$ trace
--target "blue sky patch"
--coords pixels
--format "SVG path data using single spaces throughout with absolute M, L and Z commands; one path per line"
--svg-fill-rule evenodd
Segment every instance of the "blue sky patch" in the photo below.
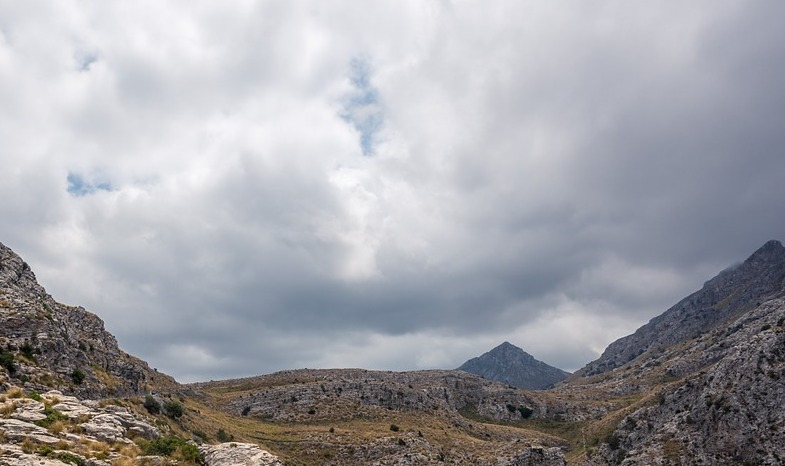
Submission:
M 380 106 L 378 92 L 371 83 L 371 67 L 367 60 L 356 58 L 350 62 L 349 77 L 353 90 L 347 98 L 341 116 L 357 130 L 360 136 L 360 144 L 364 157 L 373 155 L 378 134 L 384 122 L 384 116 Z
M 112 185 L 108 182 L 104 181 L 88 181 L 81 175 L 70 172 L 67 176 L 67 192 L 75 197 L 82 197 L 86 195 L 93 194 L 98 191 L 112 191 L 113 189 Z

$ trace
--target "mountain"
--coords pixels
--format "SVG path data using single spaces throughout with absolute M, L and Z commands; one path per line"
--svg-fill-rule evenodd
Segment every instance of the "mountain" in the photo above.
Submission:
M 56 466 L 125 466 L 136 464 L 227 466 L 235 464 L 331 466 L 370 464 L 519 466 L 702 465 L 724 464 L 785 465 L 785 303 L 785 247 L 771 240 L 741 263 L 723 271 L 696 291 L 630 335 L 610 344 L 601 357 L 548 390 L 526 390 L 461 370 L 397 372 L 358 369 L 292 370 L 241 379 L 182 385 L 122 351 L 98 317 L 82 308 L 59 304 L 39 285 L 26 262 L 0 244 L 0 464 Z M 486 362 L 502 375 L 520 372 L 516 367 L 544 365 L 507 342 L 469 363 Z
M 627 399 L 629 404 L 603 416 L 599 438 L 594 446 L 586 445 L 586 460 L 580 464 L 594 465 L 697 464 L 736 464 L 779 465 L 785 463 L 785 413 L 782 408 L 785 391 L 785 250 L 779 241 L 769 241 L 741 264 L 727 269 L 707 282 L 703 287 L 639 329 L 634 334 L 612 343 L 599 358 L 574 375 L 562 390 L 552 393 L 556 397 L 578 396 L 590 399 Z
M 527 389 L 543 389 L 548 388 L 568 377 L 569 373 L 538 360 L 520 348 L 513 345 L 508 342 L 505 342 L 482 355 L 468 360 L 457 369 L 517 387 Z
M 579 375 L 591 375 L 600 374 L 626 364 L 645 352 L 664 348 L 688 341 L 703 334 L 718 325 L 755 308 L 763 301 L 785 294 L 785 248 L 779 241 L 773 240 L 765 244 L 742 263 L 727 269 L 705 283 L 702 289 L 685 298 L 659 316 L 654 318 L 631 335 L 613 342 L 598 359 L 579 371 Z
M 89 397 L 121 396 L 147 392 L 153 389 L 172 389 L 178 386 L 172 378 L 152 369 L 143 361 L 120 350 L 115 337 L 105 330 L 103 321 L 94 314 L 80 307 L 69 306 L 56 302 L 38 283 L 29 265 L 10 249 L 0 242 L 0 354 L 0 358 L 10 379 L 32 390 L 43 391 L 57 389 L 67 394 Z

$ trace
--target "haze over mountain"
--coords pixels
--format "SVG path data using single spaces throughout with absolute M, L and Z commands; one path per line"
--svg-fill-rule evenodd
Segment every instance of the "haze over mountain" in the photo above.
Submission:
M 505 383 L 524 389 L 543 389 L 548 388 L 568 377 L 569 373 L 538 360 L 520 348 L 515 346 L 507 341 L 478 357 L 470 359 L 457 368 L 489 379 Z

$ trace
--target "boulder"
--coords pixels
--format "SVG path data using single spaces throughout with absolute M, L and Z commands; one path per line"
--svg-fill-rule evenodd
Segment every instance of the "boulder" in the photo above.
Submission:
M 281 466 L 284 464 L 274 455 L 254 444 L 231 442 L 214 445 L 208 445 L 200 446 L 199 448 L 205 458 L 205 462 L 206 466 Z

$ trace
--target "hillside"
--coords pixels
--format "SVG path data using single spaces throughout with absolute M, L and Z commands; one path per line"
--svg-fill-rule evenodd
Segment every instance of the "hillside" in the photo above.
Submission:
M 739 265 L 726 270 L 630 336 L 612 343 L 599 359 L 549 390 L 525 390 L 460 370 L 390 372 L 359 369 L 294 370 L 241 379 L 181 385 L 119 349 L 99 318 L 85 309 L 58 304 L 41 288 L 26 263 L 8 249 L 0 245 L 0 343 L 0 465 L 79 466 L 129 466 L 133 464 L 228 466 L 234 464 L 284 465 L 428 465 L 457 464 L 499 466 L 548 465 L 782 464 L 785 447 L 785 384 L 785 247 L 772 240 Z M 520 354 L 507 343 L 498 349 Z
M 785 294 L 785 249 L 779 241 L 769 241 L 741 264 L 728 268 L 704 284 L 702 289 L 685 298 L 662 314 L 658 316 L 629 336 L 620 339 L 610 344 L 598 360 L 592 362 L 580 371 L 578 375 L 595 375 L 620 367 L 647 351 L 665 348 L 691 340 L 722 324 L 755 308 L 768 299 Z
M 530 354 L 508 342 L 505 342 L 480 356 L 469 360 L 461 365 L 458 369 L 478 375 L 488 379 L 512 385 L 519 388 L 530 389 L 546 389 L 567 378 L 570 374 L 536 359 Z
M 6 246 L 0 243 L 0 356 L 10 381 L 41 392 L 56 388 L 64 393 L 90 398 L 127 395 L 154 390 L 170 390 L 178 387 L 174 379 L 151 369 L 147 363 L 120 350 L 114 336 L 105 330 L 103 321 L 94 314 L 80 307 L 69 306 L 56 302 L 38 283 L 28 264 Z

